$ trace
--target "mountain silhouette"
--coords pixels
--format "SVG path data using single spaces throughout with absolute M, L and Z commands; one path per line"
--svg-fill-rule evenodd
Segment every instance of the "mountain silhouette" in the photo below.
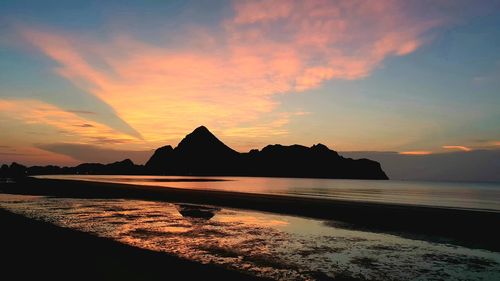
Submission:
M 0 178 L 12 178 L 18 180 L 30 175 L 47 175 L 54 174 L 52 175 L 73 174 L 93 174 L 116 175 L 133 175 L 148 174 L 144 170 L 144 166 L 135 164 L 129 159 L 125 159 L 125 160 L 107 164 L 95 163 L 85 163 L 72 167 L 61 167 L 52 165 L 44 166 L 35 166 L 27 167 L 14 163 L 10 167 L 6 165 L 2 165 L 0 172 Z
M 214 135 L 205 126 L 200 126 L 187 136 L 174 148 L 169 145 L 158 148 L 144 166 L 135 164 L 129 159 L 108 164 L 92 163 L 85 163 L 74 167 L 42 166 L 26 167 L 13 162 L 10 167 L 4 164 L 0 168 L 0 178 L 14 178 L 18 180 L 30 175 L 59 174 L 79 174 L 166 175 L 232 176 L 298 177 L 309 178 L 376 179 L 389 179 L 378 162 L 367 159 L 360 159 L 356 160 L 342 157 L 335 151 L 322 144 L 317 144 L 310 147 L 299 145 L 286 146 L 277 144 L 265 146 L 262 150 L 254 149 L 246 153 L 240 153 L 227 146 Z
M 145 166 L 144 170 L 155 174 L 178 175 L 222 175 L 245 176 L 293 177 L 364 179 L 388 179 L 378 162 L 366 159 L 355 160 L 342 157 L 336 152 L 321 144 L 314 145 L 310 147 L 299 145 L 284 146 L 280 145 L 269 145 L 260 150 L 254 149 L 247 153 L 239 153 L 227 146 L 214 135 L 205 126 L 200 126 L 182 140 L 175 149 L 167 145 L 156 150 Z
M 80 164 L 74 168 L 81 174 L 94 174 L 98 173 L 105 174 L 132 174 L 136 172 L 137 167 L 133 162 L 133 161 L 129 159 L 125 159 L 125 160 L 112 163 L 108 164 L 92 163 L 88 163 Z
M 186 136 L 178 145 L 175 150 L 180 153 L 184 153 L 194 155 L 204 155 L 208 156 L 212 155 L 216 156 L 217 155 L 223 157 L 232 157 L 238 154 L 237 152 L 226 145 L 222 142 L 214 135 L 204 126 L 200 126 L 191 133 Z
M 204 126 L 200 126 L 182 140 L 174 150 L 171 146 L 165 146 L 157 149 L 145 166 L 146 170 L 156 173 L 165 174 L 169 174 L 190 175 L 194 174 L 199 175 L 208 175 L 221 174 L 233 175 L 239 171 L 234 164 L 239 162 L 240 154 L 223 143 Z

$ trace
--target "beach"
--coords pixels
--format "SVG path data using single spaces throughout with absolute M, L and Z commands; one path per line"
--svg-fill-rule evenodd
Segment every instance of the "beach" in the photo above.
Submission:
M 112 240 L 98 237 L 82 232 L 55 226 L 49 223 L 34 220 L 9 212 L 0 209 L 0 220 L 2 227 L 0 234 L 2 260 L 1 273 L 5 280 L 126 280 L 199 280 L 203 279 L 212 280 L 266 280 L 256 277 L 210 265 L 205 265 L 182 259 L 163 253 L 151 251 L 129 246 Z
M 4 273 L 17 279 L 40 278 L 62 279 L 68 277 L 86 279 L 154 280 L 166 278 L 192 280 L 204 278 L 223 280 L 258 280 L 262 278 L 294 280 L 378 280 L 385 275 L 395 280 L 410 280 L 420 275 L 447 280 L 469 276 L 471 281 L 498 276 L 499 231 L 493 225 L 499 221 L 500 213 L 493 211 L 362 202 L 207 190 L 202 190 L 71 180 L 27 178 L 21 181 L 0 184 L 0 216 L 3 227 L 0 238 L 4 241 L 2 252 L 6 259 Z

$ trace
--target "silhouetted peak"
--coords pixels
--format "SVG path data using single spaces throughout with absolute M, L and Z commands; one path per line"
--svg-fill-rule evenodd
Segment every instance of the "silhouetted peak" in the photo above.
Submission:
M 318 151 L 330 151 L 330 149 L 326 146 L 320 143 L 317 144 L 312 146 L 311 149 Z
M 157 165 L 163 161 L 163 159 L 167 159 L 173 155 L 174 150 L 171 145 L 166 145 L 157 149 L 156 149 L 152 156 L 146 163 L 146 167 L 149 167 Z
M 328 148 L 327 146 L 320 143 L 317 144 L 312 146 L 310 149 L 316 153 L 318 153 L 324 155 L 335 155 L 336 157 L 340 157 L 338 153 L 335 151 Z
M 177 151 L 188 151 L 192 152 L 199 151 L 223 152 L 230 153 L 237 153 L 222 142 L 204 126 L 200 126 L 193 131 L 184 138 L 178 145 L 175 149 Z
M 112 163 L 110 164 L 112 165 L 120 165 L 129 166 L 133 166 L 134 164 L 132 160 L 127 158 L 128 159 L 121 160 L 123 161 L 119 161 Z
M 23 165 L 19 164 L 15 162 L 12 162 L 10 166 L 10 169 L 26 169 L 27 167 Z
M 285 146 L 278 144 L 271 144 L 266 146 L 260 151 L 265 152 L 263 151 L 268 151 L 281 148 Z
M 155 153 L 159 153 L 173 151 L 173 149 L 171 145 L 166 145 L 164 146 L 159 148 L 155 150 Z
M 185 143 L 191 141 L 196 141 L 200 140 L 207 141 L 215 141 L 215 140 L 219 141 L 216 136 L 209 131 L 205 126 L 199 126 L 189 134 L 180 142 L 178 146 L 180 146 Z
M 193 133 L 198 134 L 213 134 L 204 126 L 202 125 L 198 127 L 194 130 L 193 129 L 192 135 Z
M 268 145 L 262 149 L 262 152 L 284 151 L 299 150 L 304 150 L 308 149 L 308 148 L 302 145 L 299 145 L 297 144 L 286 146 L 287 145 L 275 144 L 273 145 Z

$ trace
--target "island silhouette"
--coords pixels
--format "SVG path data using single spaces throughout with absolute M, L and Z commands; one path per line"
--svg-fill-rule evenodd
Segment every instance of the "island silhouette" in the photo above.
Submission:
M 27 175 L 60 174 L 120 174 L 153 175 L 212 176 L 252 176 L 275 177 L 310 178 L 354 179 L 369 179 L 384 180 L 388 178 L 378 162 L 367 159 L 360 159 L 344 158 L 335 151 L 322 144 L 317 144 L 310 147 L 295 144 L 288 146 L 278 144 L 265 146 L 262 150 L 254 149 L 246 153 L 237 152 L 222 142 L 204 126 L 200 126 L 181 140 L 175 148 L 169 145 L 158 148 L 144 165 L 136 165 L 129 159 L 108 164 L 92 163 L 85 163 L 74 167 L 40 166 L 27 167 L 13 162 L 10 166 L 3 165 L 0 171 L 3 177 L 21 177 Z

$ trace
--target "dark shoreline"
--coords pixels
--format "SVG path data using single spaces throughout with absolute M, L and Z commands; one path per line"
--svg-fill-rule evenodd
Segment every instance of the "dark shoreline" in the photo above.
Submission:
M 500 251 L 500 229 L 494 226 L 500 222 L 500 212 L 477 210 L 444 208 L 346 201 L 325 199 L 289 197 L 277 195 L 266 195 L 232 192 L 183 189 L 123 184 L 68 180 L 61 180 L 29 178 L 21 182 L 13 184 L 0 184 L 0 192 L 18 194 L 40 195 L 62 197 L 91 198 L 124 198 L 214 205 L 224 207 L 247 209 L 330 220 L 334 220 L 350 228 L 391 233 L 406 237 L 454 244 L 475 248 L 480 248 L 495 251 Z
M 119 243 L 110 239 L 102 238 L 78 231 L 60 227 L 44 222 L 34 220 L 0 209 L 0 222 L 2 226 L 0 234 L 2 260 L 1 265 L 1 275 L 6 280 L 162 280 L 266 280 L 235 271 L 212 265 L 205 265 L 195 262 L 186 260 L 164 253 L 146 250 Z

